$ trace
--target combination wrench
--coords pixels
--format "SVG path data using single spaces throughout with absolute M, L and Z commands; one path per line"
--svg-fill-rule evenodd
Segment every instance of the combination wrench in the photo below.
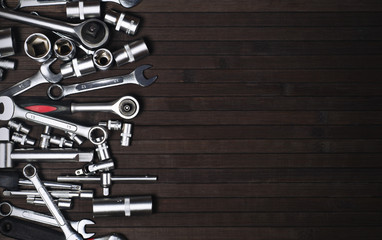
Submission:
M 71 227 L 71 226 L 64 217 L 51 196 L 43 184 L 38 175 L 37 170 L 32 164 L 27 164 L 23 169 L 23 173 L 25 177 L 29 179 L 33 184 L 48 208 L 51 213 L 57 222 L 59 227 L 61 228 L 67 240 L 83 240 L 82 236 Z
M 159 76 L 155 76 L 149 79 L 144 76 L 144 71 L 152 67 L 151 65 L 142 65 L 137 68 L 132 72 L 126 75 L 107 78 L 92 81 L 76 84 L 64 86 L 57 84 L 52 84 L 49 88 L 47 92 L 48 97 L 53 100 L 57 100 L 61 99 L 66 96 L 79 93 L 95 90 L 111 87 L 123 85 L 128 84 L 135 84 L 144 87 L 148 86 L 155 82 L 158 77 Z
M 54 58 L 53 58 L 48 60 L 41 65 L 40 69 L 37 73 L 30 77 L 16 84 L 9 88 L 2 91 L 0 91 L 0 96 L 7 96 L 12 97 L 20 94 L 40 84 L 47 83 L 57 83 L 61 81 L 63 77 L 61 73 L 57 74 L 55 74 L 50 70 L 50 66 L 58 59 Z
M 19 106 L 32 111 L 47 114 L 49 115 L 64 114 L 80 112 L 110 112 L 116 114 L 124 119 L 132 119 L 138 115 L 140 107 L 138 102 L 134 97 L 130 96 L 124 96 L 114 101 L 105 103 L 80 103 L 60 102 L 49 100 L 35 100 L 30 98 L 26 101 L 19 103 Z
M 104 127 L 100 126 L 87 127 L 78 124 L 55 118 L 31 111 L 26 110 L 21 108 L 16 105 L 11 97 L 5 96 L 0 96 L 0 111 L 2 106 L 2 113 L 0 112 L 0 121 L 8 121 L 13 118 L 19 118 L 31 121 L 40 124 L 48 126 L 62 130 L 74 133 L 80 136 L 86 137 L 88 139 L 95 145 L 99 145 L 103 143 L 107 140 L 108 136 L 108 132 Z
M 0 216 L 6 217 L 7 216 L 11 216 L 35 222 L 58 227 L 58 224 L 55 218 L 41 213 L 24 209 L 18 208 L 14 206 L 7 202 L 2 202 L 0 205 Z M 87 219 L 83 219 L 79 221 L 68 221 L 72 228 L 80 234 L 81 234 L 83 238 L 89 238 L 95 235 L 95 233 L 86 233 L 85 227 L 89 224 L 95 224 L 95 222 L 91 220 Z
M 53 31 L 57 31 L 70 36 L 79 41 L 88 48 L 93 49 L 101 47 L 108 41 L 110 35 L 109 30 L 106 24 L 102 21 L 98 19 L 92 18 L 77 24 L 73 24 L 52 19 L 21 12 L 10 10 L 0 8 L 0 17 L 14 21 L 16 21 L 27 24 L 32 25 Z
M 41 6 L 62 5 L 66 4 L 67 3 L 73 2 L 75 1 L 65 0 L 19 0 L 17 5 L 14 9 L 22 8 L 27 7 Z M 122 6 L 126 8 L 131 8 L 135 6 L 142 1 L 140 0 L 100 0 L 103 2 L 113 2 Z M 9 8 L 6 3 L 6 0 L 1 0 L 1 4 L 3 8 Z

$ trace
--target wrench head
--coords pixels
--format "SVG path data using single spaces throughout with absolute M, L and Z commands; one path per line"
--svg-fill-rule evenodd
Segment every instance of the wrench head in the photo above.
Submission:
M 56 83 L 60 82 L 63 78 L 63 75 L 60 73 L 56 74 L 54 73 L 50 70 L 50 66 L 58 59 L 56 58 L 51 58 L 46 61 L 41 65 L 40 70 L 41 73 L 46 80 L 51 83 Z
M 79 221 L 78 221 L 75 227 L 73 226 L 74 229 L 80 234 L 81 234 L 84 239 L 87 239 L 96 234 L 94 233 L 86 233 L 86 225 L 96 224 L 95 223 L 95 222 L 91 220 L 87 219 L 83 219 Z
M 143 65 L 141 66 L 140 66 L 134 70 L 134 75 L 136 79 L 138 84 L 143 87 L 149 86 L 150 85 L 155 82 L 158 77 L 159 76 L 155 76 L 151 78 L 147 79 L 144 74 L 144 71 L 152 67 L 152 65 Z
M 11 97 L 5 96 L 0 96 L 0 121 L 6 121 L 10 120 L 13 116 L 15 111 L 15 106 L 14 102 Z

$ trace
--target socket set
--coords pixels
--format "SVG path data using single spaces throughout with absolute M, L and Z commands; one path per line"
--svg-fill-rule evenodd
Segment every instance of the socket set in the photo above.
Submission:
M 116 49 L 106 48 L 113 30 L 131 36 L 135 35 L 141 22 L 138 17 L 122 12 L 107 10 L 103 15 L 101 2 L 112 2 L 127 8 L 135 7 L 141 0 L 113 0 L 85 1 L 47 0 L 41 1 L 19 0 L 18 5 L 12 9 L 2 0 L 0 11 L 0 18 L 27 24 L 48 30 L 50 34 L 40 33 L 33 33 L 26 38 L 23 45 L 25 54 L 31 59 L 41 64 L 40 69 L 33 75 L 8 88 L 0 88 L 0 105 L 3 109 L 0 115 L 0 121 L 7 125 L 0 128 L 0 185 L 3 189 L 3 197 L 22 197 L 26 199 L 26 203 L 47 207 L 50 215 L 19 208 L 8 202 L 0 202 L 0 233 L 8 237 L 24 240 L 35 239 L 59 239 L 74 240 L 78 239 L 111 240 L 126 239 L 123 235 L 116 233 L 94 238 L 95 233 L 86 232 L 85 225 L 96 224 L 93 220 L 68 221 L 62 211 L 74 208 L 73 199 L 92 199 L 93 218 L 102 217 L 126 217 L 152 214 L 153 204 L 152 196 L 112 196 L 111 186 L 113 182 L 139 182 L 144 183 L 157 181 L 157 176 L 148 175 L 126 176 L 114 176 L 113 171 L 116 167 L 108 141 L 111 134 L 118 131 L 121 147 L 127 147 L 131 145 L 133 134 L 133 126 L 131 122 L 124 122 L 135 118 L 141 110 L 138 100 L 132 96 L 123 96 L 110 102 L 80 103 L 59 100 L 69 95 L 128 84 L 148 87 L 157 80 L 157 76 L 147 78 L 143 72 L 153 66 L 145 64 L 126 74 L 68 85 L 60 85 L 61 80 L 88 75 L 118 67 L 141 60 L 150 55 L 146 42 L 142 39 L 132 40 Z M 13 28 L 0 29 L 0 81 L 5 77 L 5 70 L 16 70 L 16 61 L 8 58 L 16 54 Z M 57 181 L 44 181 L 40 179 L 40 169 L 34 164 L 47 162 L 69 164 L 75 162 L 83 166 L 73 170 L 73 175 L 65 175 L 57 176 Z M 51 6 L 65 5 L 67 18 L 79 20 L 75 24 L 18 11 L 19 8 Z M 112 114 L 118 119 L 109 119 L 95 124 L 85 125 L 60 118 L 69 114 L 74 116 L 78 112 L 104 112 Z M 51 84 L 44 98 L 17 98 L 15 97 L 43 83 Z M 103 198 L 97 198 L 94 189 L 83 189 L 81 184 L 99 183 Z M 31 135 L 31 123 L 41 125 L 43 129 L 37 138 Z M 58 73 L 52 72 L 51 65 L 57 61 L 61 63 Z M 17 165 L 23 165 L 22 172 L 15 170 Z M 91 147 L 81 147 L 88 140 Z M 47 227 L 56 226 L 61 231 Z

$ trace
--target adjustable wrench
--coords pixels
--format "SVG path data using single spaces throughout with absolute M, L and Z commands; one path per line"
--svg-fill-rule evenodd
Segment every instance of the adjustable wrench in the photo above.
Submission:
M 47 190 L 40 179 L 38 175 L 37 170 L 32 164 L 27 164 L 23 169 L 23 173 L 25 177 L 29 179 L 33 184 L 48 208 L 51 213 L 64 233 L 66 240 L 83 240 L 82 236 L 71 227 L 71 226 L 64 217 L 54 202 L 52 197 Z
M 61 5 L 63 5 L 69 2 L 73 2 L 74 1 L 66 0 L 19 0 L 18 4 L 15 8 L 15 9 L 27 7 L 40 6 Z M 113 2 L 119 4 L 124 7 L 127 8 L 131 8 L 141 2 L 141 0 L 100 0 L 103 2 Z M 8 8 L 6 4 L 6 0 L 1 0 L 1 4 L 4 8 Z
M 92 111 L 103 112 L 111 112 L 118 115 L 124 119 L 132 119 L 138 115 L 140 107 L 138 101 L 134 97 L 130 96 L 125 96 L 114 101 L 105 103 L 80 103 L 60 102 L 54 101 L 38 100 L 34 101 L 34 99 L 28 98 L 28 101 L 23 101 L 25 102 L 19 104 L 19 106 L 32 111 L 42 113 L 49 115 L 62 114 L 81 112 L 88 112 Z
M 93 49 L 98 48 L 104 45 L 108 40 L 110 35 L 109 30 L 105 23 L 100 20 L 95 18 L 86 20 L 81 23 L 75 24 L 68 23 L 52 19 L 21 12 L 14 11 L 0 8 L 0 17 L 5 18 L 10 20 L 32 25 L 46 29 L 63 33 L 70 36 L 79 41 L 88 48 Z
M 11 87 L 0 92 L 0 96 L 8 96 L 10 97 L 18 95 L 40 84 L 47 83 L 57 83 L 62 80 L 63 77 L 61 73 L 57 74 L 54 74 L 50 69 L 50 65 L 51 65 L 58 59 L 54 58 L 53 58 L 48 60 L 42 64 L 39 71 L 34 75 L 22 81 Z
M 134 70 L 134 71 L 127 75 L 119 76 L 108 78 L 91 81 L 82 83 L 65 86 L 54 84 L 50 86 L 47 92 L 48 97 L 54 100 L 58 100 L 68 95 L 106 88 L 111 87 L 118 86 L 126 84 L 134 84 L 139 85 L 143 87 L 146 87 L 150 85 L 155 82 L 158 76 L 155 76 L 149 79 L 145 77 L 143 72 L 153 66 L 149 65 L 142 65 Z M 56 94 L 55 92 L 59 92 Z
M 66 121 L 41 114 L 26 110 L 19 107 L 14 103 L 13 99 L 7 96 L 0 96 L 0 107 L 2 104 L 3 111 L 0 115 L 0 120 L 7 121 L 13 118 L 20 118 L 34 122 L 40 124 L 49 126 L 65 131 L 71 132 L 84 137 L 88 138 L 93 144 L 98 145 L 103 143 L 107 140 L 108 136 L 108 132 L 104 127 L 100 126 L 87 127 L 77 124 Z M 97 134 L 103 135 L 99 137 Z
M 6 217 L 7 216 L 11 216 L 44 224 L 57 227 L 59 226 L 55 218 L 41 213 L 28 210 L 19 208 L 16 207 L 7 202 L 2 202 L 0 205 L 0 216 Z M 91 220 L 87 219 L 83 219 L 79 221 L 68 221 L 72 228 L 82 235 L 83 238 L 88 238 L 92 237 L 95 233 L 86 233 L 85 228 L 87 224 L 95 224 L 95 222 Z

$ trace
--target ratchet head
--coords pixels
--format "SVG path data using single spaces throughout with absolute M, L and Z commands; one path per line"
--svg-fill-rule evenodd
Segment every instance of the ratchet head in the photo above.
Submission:
M 15 111 L 15 106 L 14 102 L 11 97 L 5 96 L 0 96 L 0 121 L 7 121 L 14 117 L 13 116 Z
M 158 77 L 159 76 L 155 76 L 151 78 L 147 79 L 144 74 L 144 71 L 152 67 L 152 65 L 144 65 L 140 66 L 134 70 L 134 75 L 137 82 L 140 86 L 145 87 L 150 85 L 155 82 Z
M 74 28 L 77 36 L 83 45 L 88 48 L 93 49 L 102 47 L 109 39 L 110 34 L 109 29 L 106 24 L 102 21 L 98 19 L 92 18 L 94 19 L 89 19 L 79 24 Z
M 1 202 L 0 205 L 0 216 L 4 217 L 9 216 L 10 216 L 13 210 L 13 207 L 10 203 L 6 202 Z
M 61 73 L 55 74 L 50 70 L 50 66 L 58 59 L 56 58 L 51 58 L 43 63 L 40 68 L 40 71 L 43 76 L 48 82 L 53 83 L 57 83 L 61 81 L 63 77 L 63 76 Z
M 113 109 L 116 114 L 125 119 L 131 119 L 137 116 L 138 113 L 140 108 L 139 103 L 134 97 L 130 96 L 124 96 L 117 100 L 113 105 Z
M 95 222 L 91 220 L 87 219 L 83 219 L 73 224 L 72 225 L 72 226 L 76 232 L 77 231 L 80 235 L 81 234 L 83 238 L 87 239 L 96 234 L 94 233 L 86 233 L 86 225 L 96 224 L 95 223 Z

